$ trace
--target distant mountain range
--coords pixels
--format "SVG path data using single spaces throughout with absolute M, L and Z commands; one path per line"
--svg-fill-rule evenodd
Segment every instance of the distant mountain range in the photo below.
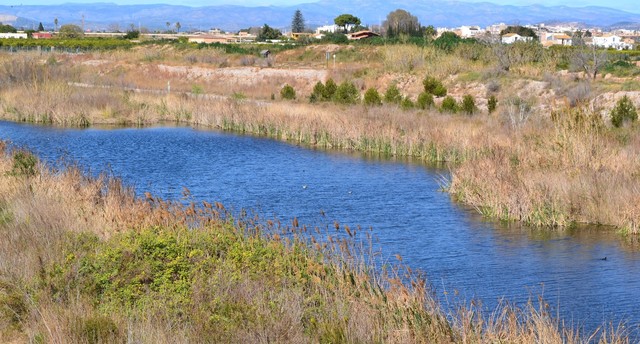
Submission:
M 620 24 L 628 28 L 640 28 L 640 14 L 603 7 L 577 7 L 532 5 L 528 6 L 499 5 L 486 2 L 481 3 L 443 0 L 414 1 L 410 0 L 389 1 L 377 0 L 357 0 L 348 2 L 340 0 L 321 0 L 317 2 L 290 6 L 275 6 L 249 7 L 228 5 L 218 6 L 193 7 L 163 4 L 151 5 L 118 5 L 110 3 L 43 5 L 0 6 L 0 18 L 5 18 L 4 23 L 14 24 L 28 28 L 36 27 L 40 21 L 48 28 L 54 28 L 54 18 L 58 19 L 59 25 L 70 23 L 81 24 L 84 18 L 85 29 L 100 30 L 117 27 L 125 30 L 132 25 L 146 27 L 152 30 L 166 30 L 169 22 L 172 29 L 177 21 L 183 30 L 202 30 L 212 28 L 220 28 L 226 30 L 233 30 L 266 24 L 279 28 L 285 28 L 290 25 L 292 15 L 296 9 L 300 9 L 305 17 L 307 26 L 319 26 L 333 23 L 333 18 L 342 13 L 350 13 L 361 18 L 363 24 L 380 24 L 389 12 L 399 8 L 407 10 L 417 17 L 423 25 L 432 25 L 436 27 L 455 27 L 463 25 L 478 25 L 483 26 L 503 22 L 509 24 L 530 24 L 546 22 L 578 22 L 591 26 L 608 27 Z M 16 18 L 12 22 L 6 18 Z

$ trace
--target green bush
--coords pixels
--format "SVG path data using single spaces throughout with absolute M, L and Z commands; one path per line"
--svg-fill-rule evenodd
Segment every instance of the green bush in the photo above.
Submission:
M 138 39 L 140 34 L 140 32 L 136 30 L 131 30 L 133 31 L 127 31 L 127 32 L 123 38 L 126 39 Z
M 18 328 L 28 315 L 28 306 L 25 300 L 24 293 L 17 286 L 2 279 L 0 279 L 0 324 L 2 324 L 5 330 L 7 326 Z M 2 223 L 2 219 L 0 217 L 0 224 Z
M 7 24 L 3 25 L 4 24 L 0 23 L 0 33 L 17 33 L 17 29 L 14 29 L 16 28 L 12 26 Z
M 235 100 L 242 100 L 247 99 L 247 96 L 242 92 L 233 92 L 231 97 Z
M 442 97 L 446 95 L 447 94 L 447 90 L 444 86 L 441 81 L 436 79 L 432 77 L 427 76 L 423 81 L 424 91 L 433 95 L 437 97 Z
M 355 85 L 351 82 L 345 81 L 340 84 L 336 90 L 333 98 L 336 103 L 341 104 L 356 104 L 359 99 L 359 93 Z
M 191 92 L 192 94 L 196 95 L 200 95 L 204 93 L 204 88 L 202 86 L 198 85 L 192 85 Z
M 319 41 L 323 43 L 343 44 L 347 44 L 349 43 L 349 39 L 348 38 L 345 34 L 339 33 L 326 33 L 324 37 Z
M 90 344 L 106 343 L 111 342 L 118 341 L 118 329 L 116 324 L 111 318 L 104 316 L 96 316 L 84 319 L 78 318 L 75 323 L 76 325 L 75 331 L 77 336 L 78 341 Z
M 432 94 L 430 93 L 425 92 L 421 92 L 418 97 L 416 104 L 416 108 L 417 107 L 422 110 L 433 107 L 434 103 L 434 99 Z
M 60 27 L 58 31 L 58 36 L 61 38 L 80 38 L 84 36 L 84 32 L 82 28 L 77 25 L 71 24 L 65 24 Z
M 38 161 L 35 155 L 27 151 L 20 150 L 15 153 L 13 157 L 13 161 L 12 174 L 15 175 L 34 176 L 36 173 L 36 166 Z
M 27 47 L 35 48 L 39 46 L 43 49 L 50 50 L 51 47 L 55 47 L 56 50 L 62 49 L 87 50 L 106 50 L 122 48 L 127 49 L 137 45 L 146 43 L 134 43 L 133 41 L 120 38 L 88 38 L 56 38 L 43 40 L 39 39 L 6 39 L 0 40 L 0 46 Z
M 497 98 L 493 95 L 488 99 L 487 107 L 489 114 L 493 113 L 496 110 L 498 101 L 497 102 Z
M 326 81 L 322 95 L 322 100 L 327 101 L 332 100 L 334 96 L 337 89 L 337 85 L 334 81 L 334 80 L 330 78 Z
M 441 109 L 443 112 L 456 113 L 458 110 L 458 104 L 454 98 L 450 96 L 446 96 L 443 100 L 442 104 L 441 105 Z
M 382 103 L 380 95 L 376 88 L 370 88 L 365 92 L 364 97 L 364 105 L 367 106 L 378 106 L 382 105 Z
M 438 48 L 443 50 L 449 52 L 453 51 L 454 47 L 465 41 L 456 34 L 452 32 L 444 32 L 441 36 L 434 40 L 433 44 Z
M 309 99 L 311 103 L 313 103 L 318 102 L 323 100 L 323 95 L 325 91 L 325 87 L 323 83 L 319 80 L 315 85 L 313 89 Z
M 296 97 L 296 93 L 294 89 L 291 85 L 287 84 L 285 84 L 281 90 L 280 93 L 282 99 L 291 100 L 295 99 Z
M 400 107 L 404 110 L 408 110 L 414 108 L 414 104 L 410 98 L 408 97 L 404 97 L 406 98 L 403 98 L 400 104 Z
M 471 115 L 475 112 L 476 108 L 475 104 L 475 100 L 473 96 L 466 94 L 468 95 L 464 95 L 461 106 L 461 110 L 467 115 Z
M 399 104 L 402 100 L 402 95 L 401 95 L 399 90 L 395 84 L 390 86 L 389 86 L 386 91 L 384 96 L 384 100 L 386 103 L 393 104 Z
M 627 122 L 635 122 L 637 119 L 637 112 L 635 107 L 633 103 L 629 97 L 625 95 L 625 96 L 618 101 L 615 106 L 610 113 L 611 118 L 611 122 L 614 127 L 619 127 L 623 126 Z

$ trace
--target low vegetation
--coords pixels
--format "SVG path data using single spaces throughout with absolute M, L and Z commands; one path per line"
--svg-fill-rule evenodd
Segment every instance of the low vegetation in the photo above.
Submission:
M 637 119 L 637 113 L 636 108 L 632 101 L 625 95 L 617 102 L 615 106 L 611 111 L 610 115 L 611 119 L 611 122 L 614 127 L 620 127 L 625 124 L 634 123 Z
M 401 343 L 454 342 L 555 342 L 578 343 L 597 338 L 603 343 L 623 343 L 628 341 L 624 329 L 604 326 L 592 336 L 585 336 L 553 319 L 543 301 L 519 306 L 505 304 L 489 314 L 473 304 L 445 310 L 435 299 L 427 281 L 404 267 L 374 269 L 376 263 L 367 259 L 374 257 L 359 243 L 369 234 L 345 227 L 335 231 L 309 231 L 294 219 L 291 225 L 233 217 L 221 204 L 195 203 L 184 205 L 165 201 L 146 194 L 144 198 L 135 198 L 132 190 L 111 177 L 88 178 L 72 165 L 58 172 L 41 164 L 27 151 L 7 151 L 6 143 L 0 142 L 0 231 L 4 234 L 0 246 L 0 342 L 106 343 L 268 342 L 291 343 L 314 342 L 378 342 Z
M 281 90 L 280 93 L 282 99 L 291 100 L 295 99 L 296 97 L 296 93 L 294 89 L 291 85 L 286 84 Z
M 260 57 L 256 46 L 235 45 L 145 44 L 78 54 L 42 52 L 0 53 L 0 117 L 16 121 L 82 127 L 97 124 L 146 125 L 168 121 L 259 135 L 320 148 L 350 150 L 448 164 L 452 176 L 441 185 L 457 200 L 473 207 L 489 218 L 550 227 L 568 227 L 580 222 L 614 226 L 630 236 L 640 233 L 640 144 L 636 109 L 640 88 L 633 54 L 611 58 L 597 73 L 581 71 L 569 48 L 542 50 L 532 45 L 490 46 L 445 36 L 430 45 L 409 43 L 390 46 L 371 44 L 312 46 L 273 46 L 274 59 Z M 437 302 L 427 280 L 403 267 L 379 269 L 364 243 L 367 234 L 348 228 L 313 234 L 293 218 L 291 225 L 235 217 L 218 204 L 198 203 L 183 205 L 147 196 L 136 200 L 133 191 L 107 175 L 89 179 L 73 166 L 54 172 L 27 151 L 10 151 L 0 142 L 0 342 L 143 342 L 162 343 L 189 342 L 555 342 L 578 343 L 599 340 L 603 343 L 629 342 L 625 329 L 604 325 L 594 334 L 582 334 L 552 318 L 543 302 L 516 306 L 507 304 L 489 313 L 472 304 L 446 309 Z M 325 53 L 330 48 L 336 57 L 336 67 L 325 64 Z
M 639 150 L 635 111 L 640 86 L 632 77 L 637 71 L 634 54 L 602 53 L 608 56 L 596 79 L 576 64 L 575 54 L 581 51 L 566 47 L 545 50 L 529 43 L 510 46 L 494 46 L 451 40 L 444 49 L 434 45 L 397 44 L 390 46 L 367 44 L 273 48 L 277 58 L 268 61 L 257 54 L 252 46 L 232 45 L 143 45 L 127 50 L 100 51 L 89 54 L 0 54 L 2 117 L 10 120 L 78 126 L 98 124 L 141 125 L 170 121 L 261 135 L 317 147 L 414 158 L 429 162 L 450 164 L 451 178 L 445 186 L 457 200 L 472 205 L 488 217 L 543 226 L 570 226 L 580 222 L 611 225 L 629 234 L 638 233 L 640 214 L 637 179 Z M 325 52 L 332 48 L 338 65 L 326 65 Z

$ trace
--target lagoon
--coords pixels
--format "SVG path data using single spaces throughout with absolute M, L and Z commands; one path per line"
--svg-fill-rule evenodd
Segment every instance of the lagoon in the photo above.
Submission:
M 549 304 L 549 311 L 560 316 L 565 323 L 591 331 L 606 321 L 617 323 L 623 320 L 635 332 L 640 324 L 640 251 L 637 240 L 622 237 L 614 231 L 591 227 L 584 227 L 561 230 L 538 229 L 485 221 L 476 212 L 452 201 L 448 194 L 440 191 L 439 181 L 448 171 L 413 162 L 373 158 L 360 155 L 314 150 L 268 139 L 186 127 L 114 128 L 71 129 L 0 122 L 0 138 L 17 147 L 26 147 L 53 165 L 73 161 L 94 174 L 107 171 L 135 188 L 139 195 L 146 191 L 169 200 L 220 202 L 233 211 L 246 210 L 263 218 L 290 223 L 295 216 L 301 224 L 332 229 L 335 222 L 355 228 L 371 229 L 381 251 L 382 262 L 395 263 L 397 253 L 409 267 L 424 271 L 440 300 L 451 307 L 476 297 L 489 312 L 502 300 L 521 305 L 542 295 Z

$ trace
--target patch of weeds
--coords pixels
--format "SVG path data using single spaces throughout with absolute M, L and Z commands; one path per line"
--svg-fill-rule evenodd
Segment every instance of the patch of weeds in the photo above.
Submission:
M 242 100 L 247 99 L 247 96 L 242 92 L 233 92 L 231 97 L 235 100 Z
M 79 341 L 90 344 L 107 343 L 117 341 L 119 332 L 117 326 L 111 318 L 104 316 L 94 316 L 86 318 L 77 318 L 74 323 L 73 331 Z
M 6 282 L 7 281 L 0 280 L 0 324 L 4 323 L 15 329 L 19 329 L 21 324 L 25 319 L 28 314 L 28 308 L 24 296 L 16 286 Z
M 293 100 L 296 98 L 296 94 L 295 90 L 291 85 L 287 84 L 285 84 L 281 90 L 280 93 L 281 98 L 287 100 Z
M 471 82 L 478 81 L 482 80 L 483 75 L 479 72 L 475 72 L 473 71 L 471 72 L 463 73 L 458 75 L 458 81 L 461 82 Z
M 38 161 L 37 157 L 33 154 L 25 150 L 20 150 L 15 152 L 13 156 L 13 165 L 12 169 L 11 174 L 15 176 L 32 176 L 36 175 L 36 168 Z
M 624 91 L 640 91 L 640 81 L 633 79 L 635 80 L 628 80 L 622 83 L 621 90 Z
M 192 85 L 191 92 L 192 94 L 196 95 L 200 95 L 204 94 L 204 88 L 202 86 L 198 85 Z

